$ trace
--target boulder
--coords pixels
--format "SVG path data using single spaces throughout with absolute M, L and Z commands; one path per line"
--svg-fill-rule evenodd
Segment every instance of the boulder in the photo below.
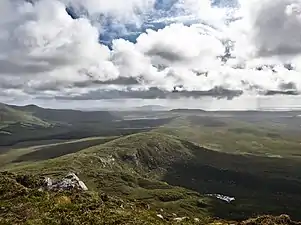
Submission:
M 59 191 L 72 190 L 76 189 L 77 190 L 87 191 L 88 189 L 84 182 L 79 179 L 74 173 L 70 173 L 61 180 L 53 180 L 50 178 L 46 177 L 44 181 L 44 188 L 48 190 Z
M 231 197 L 219 194 L 209 194 L 206 196 L 214 197 L 220 200 L 224 201 L 228 203 L 230 203 L 234 201 L 235 201 L 235 197 Z

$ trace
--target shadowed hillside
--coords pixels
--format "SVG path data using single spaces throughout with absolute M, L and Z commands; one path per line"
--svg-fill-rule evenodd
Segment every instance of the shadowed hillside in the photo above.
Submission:
M 51 125 L 42 119 L 32 115 L 32 113 L 31 113 L 16 109 L 7 105 L 0 103 L 0 129 L 2 125 L 4 127 L 9 124 L 20 123 L 37 125 L 42 126 L 47 126 Z
M 94 112 L 87 111 L 69 110 L 51 109 L 47 109 L 39 107 L 35 105 L 28 105 L 26 106 L 10 106 L 16 109 L 24 112 L 28 112 L 37 117 L 43 120 L 61 123 L 79 123 L 92 122 L 99 121 L 108 122 L 118 118 L 105 111 L 92 111 Z
M 0 109 L 0 116 L 2 115 L 3 122 L 0 121 L 0 146 L 11 146 L 22 142 L 31 141 L 41 141 L 55 139 L 67 140 L 84 138 L 96 136 L 113 136 L 126 135 L 150 130 L 170 122 L 171 118 L 145 119 L 137 119 L 127 120 L 113 113 L 105 111 L 97 111 L 93 112 L 88 111 L 68 110 L 46 109 L 34 105 L 22 106 L 10 106 L 2 104 L 2 109 Z

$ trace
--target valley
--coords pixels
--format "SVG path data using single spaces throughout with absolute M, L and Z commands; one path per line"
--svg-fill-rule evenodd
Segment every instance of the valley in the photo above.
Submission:
M 247 224 L 248 219 L 270 214 L 271 224 L 290 224 L 275 222 L 280 214 L 287 214 L 295 221 L 301 221 L 299 206 L 301 201 L 299 193 L 301 186 L 301 173 L 300 112 L 261 112 L 253 111 L 239 112 L 235 111 L 213 112 L 198 110 L 180 109 L 156 111 L 148 111 L 90 112 L 44 109 L 34 106 L 17 107 L 4 105 L 1 109 L 0 149 L 1 193 L 7 193 L 0 197 L 1 207 L 13 213 L 0 212 L 7 224 L 22 223 L 22 218 L 18 218 L 16 205 L 21 202 L 30 206 L 26 218 L 34 224 L 45 223 L 46 215 L 38 219 L 37 205 L 41 206 L 41 214 L 49 211 L 60 220 L 68 214 L 67 223 L 74 219 L 73 224 L 82 224 L 83 220 L 77 216 L 84 205 L 82 201 L 94 206 L 86 212 L 90 220 L 100 219 L 99 210 L 103 210 L 101 224 L 112 224 L 118 220 L 122 224 L 137 224 L 149 217 L 149 224 L 163 224 L 176 223 L 172 218 L 188 218 L 184 224 Z M 80 199 L 74 198 L 75 192 L 68 192 L 61 194 L 71 199 L 71 205 L 64 206 L 46 205 L 45 198 L 56 199 L 56 194 L 36 193 L 35 189 L 40 178 L 47 176 L 55 178 L 63 177 L 70 172 L 76 173 L 89 189 L 88 194 L 80 193 Z M 5 189 L 8 180 L 13 187 L 22 185 L 27 194 L 15 192 L 14 188 Z M 108 195 L 111 200 L 100 205 L 95 205 L 101 193 Z M 19 176 L 28 176 L 26 183 L 18 182 Z M 215 196 L 234 197 L 233 201 L 226 201 Z M 113 199 L 123 202 L 124 209 L 114 203 Z M 18 196 L 12 204 L 10 194 Z M 109 210 L 113 219 L 110 222 Z M 249 224 L 268 224 L 258 222 Z M 123 210 L 122 216 L 117 211 Z M 286 220 L 293 224 L 297 224 L 290 220 Z M 159 213 L 164 219 L 158 218 Z

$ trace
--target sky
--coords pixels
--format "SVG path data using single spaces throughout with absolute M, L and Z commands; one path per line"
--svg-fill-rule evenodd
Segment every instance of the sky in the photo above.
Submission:
M 299 107 L 301 86 L 301 0 L 141 0 L 0 0 L 0 101 L 12 104 L 38 104 L 51 107 L 67 107 L 96 108 L 106 104 L 120 105 L 120 101 L 130 104 L 157 104 L 184 106 L 187 102 L 205 107 L 218 108 L 222 105 L 240 108 L 244 105 L 257 105 L 257 99 L 264 99 L 268 103 L 275 102 L 274 108 L 285 106 L 288 102 Z

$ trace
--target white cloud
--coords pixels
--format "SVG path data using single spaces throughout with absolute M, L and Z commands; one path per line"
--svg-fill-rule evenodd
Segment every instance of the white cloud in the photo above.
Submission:
M 195 19 L 199 19 L 203 21 L 204 22 L 205 21 L 216 27 L 224 26 L 223 25 L 224 19 L 226 18 L 227 12 L 227 8 L 225 8 L 213 7 L 211 4 L 212 0 L 179 0 L 175 6 L 176 7 L 182 10 L 187 14 L 189 15 L 193 15 Z
M 98 32 L 96 28 L 92 26 L 87 19 L 82 19 L 74 20 L 66 13 L 64 5 L 57 1 L 44 0 L 37 2 L 34 6 L 25 3 L 17 6 L 7 2 L 6 5 L 11 8 L 11 14 L 12 20 L 9 24 L 5 23 L 0 25 L 1 31 L 7 31 L 0 38 L 0 73 L 22 76 L 28 75 L 36 78 L 33 79 L 44 79 L 51 78 L 61 80 L 66 80 L 71 82 L 81 78 L 78 76 L 77 71 L 83 68 L 94 73 L 96 69 L 102 72 L 103 76 L 99 79 L 106 79 L 106 73 L 110 73 L 110 77 L 115 72 L 111 64 L 108 60 L 110 56 L 110 52 L 108 48 L 98 43 Z M 0 17 L 2 21 L 2 13 Z
M 80 11 L 83 7 L 91 16 L 102 14 L 113 17 L 116 20 L 124 22 L 124 20 L 129 21 L 137 20 L 135 21 L 139 23 L 138 19 L 139 15 L 143 14 L 148 11 L 152 10 L 156 0 L 126 0 L 128 1 L 120 0 L 109 0 L 111 1 L 103 0 L 59 0 L 70 6 Z
M 257 55 L 262 56 L 277 56 L 290 55 L 294 56 L 301 53 L 301 35 L 299 31 L 301 28 L 301 0 L 250 0 L 251 1 L 241 0 L 243 16 L 243 25 L 247 25 L 249 30 L 247 34 L 250 39 L 250 43 L 253 45 Z
M 154 0 L 109 1 L 89 0 L 40 0 L 33 4 L 22 1 L 1 0 L 0 8 L 0 91 L 23 97 L 38 97 L 73 96 L 86 95 L 107 89 L 121 91 L 150 90 L 152 86 L 164 92 L 173 90 L 176 85 L 187 91 L 208 91 L 217 87 L 229 90 L 242 90 L 246 93 L 254 93 L 271 90 L 284 91 L 292 87 L 301 92 L 301 65 L 300 61 L 301 43 L 301 0 L 240 0 L 241 8 L 233 9 L 212 7 L 209 0 L 196 0 L 178 1 L 173 7 L 178 9 L 179 14 L 172 19 L 173 15 L 169 15 L 169 22 L 174 21 L 175 23 L 157 31 L 149 30 L 139 36 L 136 43 L 120 39 L 113 40 L 112 50 L 99 43 L 99 34 L 103 29 L 101 20 L 98 25 L 95 20 L 100 14 L 111 17 L 120 22 L 142 23 L 144 18 L 154 11 Z M 90 16 L 74 20 L 65 12 L 66 4 L 70 4 L 80 11 L 83 7 Z M 222 57 L 225 53 L 225 44 L 230 38 L 232 45 L 231 53 L 234 58 L 222 61 Z M 184 15 L 196 24 L 188 25 L 178 23 Z M 294 70 L 288 70 L 283 63 L 294 63 Z M 116 80 L 121 83 L 111 86 L 105 86 Z
M 211 58 L 223 54 L 224 48 L 222 44 L 219 40 L 212 36 L 206 35 L 201 34 L 198 29 L 192 26 L 185 26 L 181 24 L 173 24 L 163 29 L 158 31 L 148 30 L 147 33 L 141 35 L 137 40 L 137 46 L 140 51 L 147 55 L 160 58 L 158 63 L 166 61 L 172 64 L 177 64 L 183 62 L 187 65 L 191 63 L 191 61 L 202 58 Z

